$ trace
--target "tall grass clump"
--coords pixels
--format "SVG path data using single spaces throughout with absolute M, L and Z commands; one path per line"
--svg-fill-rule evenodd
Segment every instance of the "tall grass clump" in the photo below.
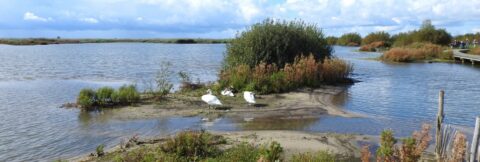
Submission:
M 223 87 L 233 86 L 234 89 L 243 90 L 256 91 L 261 94 L 284 92 L 304 87 L 317 87 L 323 84 L 328 84 L 345 83 L 349 81 L 348 77 L 353 70 L 352 65 L 340 59 L 335 58 L 323 60 L 325 62 L 316 61 L 313 55 L 308 56 L 300 56 L 295 59 L 293 63 L 287 63 L 283 68 L 279 68 L 276 64 L 261 63 L 252 68 L 247 65 L 240 65 L 234 68 L 231 68 L 221 72 L 219 84 Z
M 207 157 L 216 156 L 220 154 L 220 149 L 216 146 L 221 143 L 225 143 L 224 139 L 218 136 L 215 136 L 207 132 L 203 131 L 186 131 L 178 133 L 175 137 L 170 139 L 161 147 L 164 152 L 173 154 L 178 157 L 183 157 L 190 161 L 197 161 Z
M 114 96 L 115 90 L 113 88 L 109 87 L 104 87 L 97 89 L 96 93 L 97 99 L 99 105 L 109 105 L 113 103 L 114 101 L 112 97 L 113 94 Z
M 140 98 L 140 94 L 138 92 L 136 88 L 136 86 L 132 85 L 123 85 L 125 86 L 121 86 L 118 90 L 118 97 L 116 101 L 116 102 L 120 104 L 127 105 L 133 103 L 139 102 Z
M 356 157 L 339 154 L 335 154 L 329 151 L 317 151 L 319 152 L 311 153 L 310 152 L 304 153 L 295 154 L 291 157 L 290 161 L 293 162 L 346 162 L 357 161 L 359 160 L 354 158 Z
M 96 93 L 93 89 L 85 88 L 87 89 L 82 89 L 79 93 L 79 94 L 77 98 L 77 103 L 81 108 L 85 108 L 87 109 L 93 107 L 96 103 L 97 99 L 96 98 Z
M 122 85 L 118 90 L 108 87 L 101 87 L 95 91 L 92 89 L 86 88 L 81 90 L 77 98 L 77 104 L 80 108 L 89 109 L 97 107 L 106 107 L 124 105 L 128 105 L 136 103 L 140 101 L 140 94 L 137 90 L 135 85 Z
M 343 34 L 342 36 L 338 38 L 337 43 L 338 45 L 347 46 L 357 46 L 361 45 L 362 41 L 362 37 L 357 33 L 345 33 L 347 34 Z
M 283 67 L 286 63 L 292 63 L 298 55 L 305 55 L 312 54 L 318 61 L 330 57 L 332 50 L 331 46 L 328 45 L 323 33 L 316 25 L 306 23 L 300 20 L 288 21 L 284 21 L 269 19 L 267 19 L 262 22 L 255 24 L 246 30 L 238 34 L 236 38 L 231 41 L 227 46 L 226 56 L 224 62 L 225 68 L 230 68 L 242 65 L 246 65 L 252 68 L 261 63 L 271 64 L 275 64 L 279 67 Z
M 399 47 L 393 48 L 386 52 L 381 56 L 382 61 L 403 62 L 408 62 L 426 60 L 439 59 L 443 59 L 447 60 L 452 58 L 451 53 L 449 52 L 444 52 L 443 48 L 439 45 L 437 45 L 429 43 L 415 43 L 405 47 Z

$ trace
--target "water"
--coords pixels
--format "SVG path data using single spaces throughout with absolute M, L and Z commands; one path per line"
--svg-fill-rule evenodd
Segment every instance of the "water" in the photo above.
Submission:
M 132 135 L 149 136 L 170 134 L 179 130 L 193 128 L 202 128 L 214 130 L 261 130 L 266 129 L 285 130 L 300 130 L 318 132 L 327 132 L 377 134 L 385 128 L 393 128 L 398 135 L 408 135 L 423 122 L 433 122 L 437 109 L 438 92 L 441 88 L 446 90 L 445 111 L 447 123 L 469 128 L 473 126 L 474 117 L 479 114 L 480 92 L 476 79 L 480 78 L 480 68 L 467 65 L 442 63 L 426 64 L 390 64 L 364 59 L 378 57 L 379 53 L 363 53 L 353 52 L 356 48 L 335 47 L 335 55 L 348 60 L 355 65 L 355 73 L 353 77 L 362 81 L 350 87 L 336 98 L 336 102 L 349 111 L 369 115 L 365 118 L 349 118 L 322 116 L 315 119 L 297 119 L 293 120 L 261 119 L 246 123 L 241 119 L 220 117 L 213 122 L 203 123 L 199 117 L 182 117 L 141 120 L 115 120 L 99 112 L 84 113 L 74 109 L 58 108 L 61 104 L 74 101 L 77 93 L 81 88 L 107 86 L 117 87 L 127 83 L 136 83 L 140 86 L 152 79 L 163 63 L 171 61 L 174 72 L 185 71 L 202 81 L 215 81 L 226 46 L 221 44 L 207 45 L 185 45 L 134 43 L 110 43 L 108 44 L 84 44 L 33 46 L 12 46 L 0 45 L 0 161 L 9 161 L 54 160 L 58 158 L 66 158 L 91 152 L 100 144 L 105 144 L 109 147 Z

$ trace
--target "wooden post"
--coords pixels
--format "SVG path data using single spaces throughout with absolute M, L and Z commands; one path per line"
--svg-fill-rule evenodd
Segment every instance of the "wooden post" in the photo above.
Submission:
M 478 149 L 479 140 L 480 124 L 480 116 L 478 116 L 477 115 L 476 120 L 472 142 L 470 150 L 470 162 L 474 162 L 475 161 Z
M 439 101 L 437 117 L 436 137 L 436 146 L 435 151 L 437 160 L 440 161 L 442 157 L 443 158 L 441 154 L 442 146 L 442 126 L 444 115 L 443 109 L 444 107 L 444 92 L 442 89 L 439 93 Z

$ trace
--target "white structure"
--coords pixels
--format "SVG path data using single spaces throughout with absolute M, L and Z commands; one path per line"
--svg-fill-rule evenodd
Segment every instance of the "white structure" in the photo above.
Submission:
M 211 105 L 212 106 L 218 106 L 222 105 L 222 104 L 218 98 L 216 96 L 212 95 L 212 93 L 210 89 L 208 89 L 206 95 L 201 96 L 201 99 L 209 105 L 209 109 Z
M 244 91 L 244 98 L 246 102 L 250 104 L 254 104 L 256 103 L 254 93 L 249 91 Z
M 225 89 L 222 91 L 221 90 L 221 95 L 227 96 L 234 97 L 234 93 L 231 91 L 233 90 L 231 90 L 227 88 Z

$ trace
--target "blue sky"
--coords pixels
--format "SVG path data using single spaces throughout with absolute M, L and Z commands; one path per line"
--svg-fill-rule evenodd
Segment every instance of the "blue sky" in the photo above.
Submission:
M 445 28 L 454 35 L 476 32 L 480 32 L 480 0 L 310 0 L 209 0 L 51 0 L 0 0 L 0 37 L 53 37 L 60 36 L 66 38 L 176 38 L 185 37 L 198 38 L 233 38 L 237 32 L 243 30 L 250 25 L 261 21 L 266 18 L 285 19 L 301 19 L 307 22 L 316 24 L 323 29 L 326 35 L 338 36 L 346 32 L 357 32 L 363 35 L 375 31 L 384 31 L 395 33 L 416 29 L 421 24 L 422 20 L 431 19 L 434 25 L 441 28 Z

